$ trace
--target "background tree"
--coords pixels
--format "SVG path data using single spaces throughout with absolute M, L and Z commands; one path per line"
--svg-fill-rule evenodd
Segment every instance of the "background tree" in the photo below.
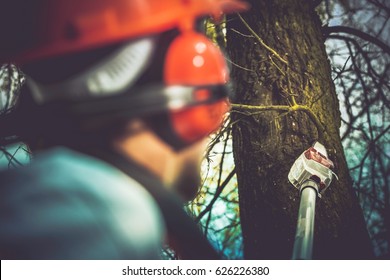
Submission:
M 298 201 L 298 192 L 287 182 L 287 175 L 292 164 L 301 152 L 317 140 L 325 145 L 337 167 L 339 181 L 334 182 L 329 190 L 317 206 L 314 247 L 314 258 L 371 258 L 369 240 L 362 214 L 353 190 L 339 135 L 340 115 L 338 104 L 325 49 L 320 21 L 311 2 L 298 0 L 287 1 L 251 1 L 252 7 L 251 12 L 230 18 L 227 23 L 227 44 L 230 56 L 236 63 L 252 70 L 248 71 L 234 69 L 233 76 L 237 82 L 234 119 L 238 121 L 233 127 L 233 145 L 238 183 L 245 258 L 256 258 L 290 259 L 295 232 Z M 245 52 L 241 51 L 244 44 Z
M 348 1 L 322 1 L 320 8 L 326 25 L 323 29 L 327 40 L 328 51 L 332 64 L 332 70 L 338 94 L 342 116 L 341 138 L 345 149 L 351 174 L 354 181 L 354 187 L 359 197 L 372 241 L 376 256 L 384 258 L 390 258 L 390 195 L 390 141 L 389 137 L 390 123 L 390 74 L 390 2 L 383 0 L 352 0 Z
M 312 1 L 318 13 L 321 17 L 323 38 L 326 42 L 328 56 L 331 60 L 332 76 L 335 83 L 341 111 L 341 138 L 353 182 L 354 189 L 358 194 L 360 203 L 363 209 L 376 257 L 390 258 L 388 218 L 389 214 L 390 147 L 389 130 L 389 50 L 390 10 L 386 1 L 364 0 L 350 0 L 348 1 Z M 227 179 L 232 169 L 230 152 L 222 158 L 222 144 L 217 141 L 217 148 L 212 157 L 218 166 L 223 167 L 223 172 L 212 171 L 207 172 L 208 177 L 200 197 L 202 203 L 197 205 L 197 209 L 202 209 L 202 226 L 206 225 L 210 238 L 220 249 L 224 243 L 224 235 L 230 241 L 232 235 L 240 237 L 241 229 L 238 215 L 229 225 L 211 211 L 205 214 L 206 210 L 215 209 L 215 211 L 230 209 L 224 205 L 220 207 L 226 201 L 226 193 L 232 193 L 215 186 L 220 174 Z M 251 67 L 252 63 L 256 67 L 259 60 L 255 58 L 242 61 L 230 60 L 234 73 L 241 72 L 250 72 L 255 79 L 257 74 Z M 221 250 L 227 258 L 235 258 L 242 255 L 240 242 L 230 243 L 230 248 Z M 230 25 L 234 18 L 229 19 L 227 30 L 248 38 L 254 37 L 245 27 L 241 32 Z M 228 190 L 233 189 L 233 204 L 237 205 L 236 182 L 234 175 L 227 186 Z M 213 28 L 209 25 L 208 32 L 212 38 L 221 37 L 221 28 Z M 242 42 L 241 51 L 246 53 L 253 49 L 242 41 L 244 37 L 236 36 Z M 215 40 L 226 49 L 226 40 Z M 235 76 L 234 81 L 240 85 L 240 77 Z M 224 199 L 215 199 L 219 193 Z M 225 165 L 220 162 L 221 158 L 225 159 Z M 220 239 L 215 240 L 215 231 Z M 229 137 L 223 137 L 224 141 L 229 141 Z M 272 2 L 270 10 L 266 10 L 272 14 Z M 275 25 L 266 26 L 272 29 Z M 229 125 L 224 131 L 229 131 Z M 219 155 L 215 161 L 215 154 Z M 231 255 L 226 255 L 229 251 Z

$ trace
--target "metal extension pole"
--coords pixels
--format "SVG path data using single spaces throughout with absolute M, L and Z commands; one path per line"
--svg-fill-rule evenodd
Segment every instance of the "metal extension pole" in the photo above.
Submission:
M 300 205 L 298 215 L 298 219 L 295 239 L 292 259 L 312 259 L 312 252 L 314 229 L 316 199 L 318 195 L 319 188 L 318 183 L 312 180 L 308 180 L 303 182 L 300 188 L 301 194 Z

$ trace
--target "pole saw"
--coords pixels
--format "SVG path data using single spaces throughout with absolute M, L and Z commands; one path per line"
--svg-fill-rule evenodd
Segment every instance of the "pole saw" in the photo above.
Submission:
M 324 146 L 317 141 L 313 146 L 303 152 L 297 159 L 292 166 L 288 175 L 288 178 L 291 184 L 300 191 L 300 202 L 296 232 L 292 259 L 312 259 L 312 254 L 314 227 L 315 209 L 317 197 L 321 198 L 326 189 L 328 188 L 332 181 L 333 175 L 337 178 L 336 174 L 332 170 L 334 166 L 332 161 L 328 159 L 328 155 Z

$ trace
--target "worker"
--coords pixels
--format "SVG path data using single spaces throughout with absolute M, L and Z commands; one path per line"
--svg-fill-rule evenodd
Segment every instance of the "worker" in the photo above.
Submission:
M 199 185 L 199 167 L 207 136 L 219 127 L 228 108 L 228 71 L 223 55 L 219 49 L 196 28 L 198 20 L 209 15 L 218 18 L 225 12 L 246 10 L 246 3 L 236 0 L 31 0 L 9 0 L 2 3 L 0 34 L 2 41 L 0 63 L 15 63 L 25 74 L 26 82 L 21 91 L 17 106 L 0 120 L 3 139 L 12 135 L 28 144 L 34 153 L 32 161 L 27 166 L 0 172 L 0 259 L 160 259 L 162 245 L 168 242 L 181 259 L 215 259 L 219 257 L 197 226 L 183 209 L 183 201 L 193 198 Z

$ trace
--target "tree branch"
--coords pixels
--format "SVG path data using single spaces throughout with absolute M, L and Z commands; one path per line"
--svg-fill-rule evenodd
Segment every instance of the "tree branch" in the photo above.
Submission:
M 251 105 L 237 104 L 231 104 L 232 109 L 243 110 L 248 110 L 255 111 L 256 113 L 260 112 L 269 111 L 284 111 L 288 112 L 301 111 L 305 112 L 307 115 L 317 128 L 319 139 L 322 139 L 326 130 L 318 118 L 309 106 L 296 104 L 292 106 L 284 105 L 280 105 L 258 106 Z
M 230 181 L 235 174 L 235 167 L 229 174 L 224 181 L 218 188 L 215 193 L 213 198 L 207 206 L 203 211 L 199 213 L 199 215 L 195 218 L 195 222 L 197 222 L 198 223 L 203 217 L 206 214 L 211 210 L 214 204 L 223 190 Z
M 257 40 L 261 45 L 269 51 L 276 57 L 285 64 L 288 65 L 288 62 L 284 59 L 273 49 L 266 44 L 260 37 L 249 25 L 242 17 L 238 12 L 237 14 L 238 16 L 242 22 L 250 32 Z
M 328 38 L 330 34 L 337 33 L 345 33 L 356 36 L 367 41 L 376 45 L 380 48 L 386 53 L 390 55 L 390 46 L 383 42 L 379 39 L 372 36 L 364 32 L 357 29 L 345 26 L 334 26 L 330 27 L 328 26 L 323 28 L 325 37 Z

